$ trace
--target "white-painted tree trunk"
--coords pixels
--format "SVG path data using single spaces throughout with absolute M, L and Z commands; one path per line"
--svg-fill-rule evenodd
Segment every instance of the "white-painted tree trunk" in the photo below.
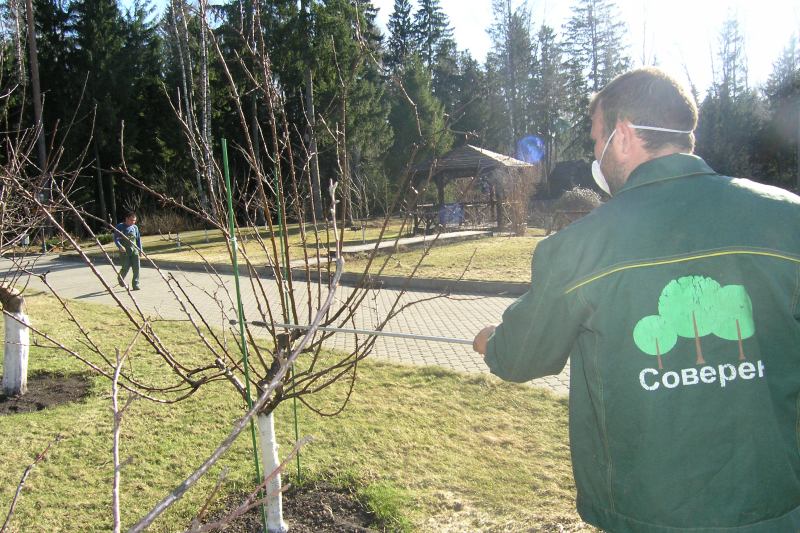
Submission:
M 278 456 L 278 447 L 275 435 L 273 413 L 257 415 L 262 459 L 262 465 L 265 478 L 275 472 L 280 464 Z M 288 531 L 288 527 L 283 520 L 282 507 L 281 480 L 280 474 L 276 473 L 267 482 L 265 491 L 268 496 L 266 503 L 267 511 L 267 533 L 284 533 Z
M 27 391 L 27 380 L 28 358 L 30 341 L 29 318 L 23 311 L 10 315 L 4 315 L 5 337 L 4 348 L 3 391 L 6 396 L 24 395 Z

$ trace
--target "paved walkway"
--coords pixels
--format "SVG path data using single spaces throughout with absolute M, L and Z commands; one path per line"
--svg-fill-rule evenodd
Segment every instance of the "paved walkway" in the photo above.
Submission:
M 465 240 L 488 236 L 491 236 L 492 231 L 488 230 L 466 230 L 454 232 L 443 232 L 438 234 L 420 235 L 409 237 L 404 237 L 397 239 L 385 239 L 377 244 L 378 249 L 383 250 L 397 247 L 421 245 L 432 242 L 442 243 L 444 241 L 456 241 Z M 369 252 L 376 248 L 376 242 L 357 245 L 348 245 L 342 246 L 342 253 L 352 253 Z
M 384 327 L 386 331 L 471 340 L 476 332 L 485 325 L 498 322 L 504 310 L 514 299 L 509 297 L 461 295 L 440 296 L 435 292 L 410 291 L 404 294 L 392 289 L 369 290 L 360 294 L 366 294 L 353 320 L 343 327 L 375 329 L 393 305 L 409 306 Z M 116 285 L 116 275 L 110 265 L 100 265 L 98 269 L 119 298 L 127 305 L 133 305 L 132 297 L 146 315 L 168 319 L 186 319 L 184 311 L 165 280 L 173 276 L 208 322 L 219 327 L 228 327 L 229 320 L 236 318 L 233 275 L 161 269 L 161 275 L 154 268 L 142 268 L 141 281 L 143 290 L 129 293 Z M 396 363 L 412 365 L 434 365 L 466 373 L 487 373 L 483 360 L 468 345 L 378 336 L 371 357 Z M 114 304 L 113 299 L 103 288 L 99 281 L 83 263 L 71 260 L 60 260 L 53 256 L 45 256 L 36 262 L 36 271 L 49 270 L 48 281 L 64 297 L 105 304 Z M 241 283 L 246 320 L 266 320 L 259 309 L 264 309 L 268 300 L 273 309 L 278 309 L 279 289 L 274 279 L 254 280 L 244 277 Z M 561 374 L 531 381 L 531 385 L 543 387 L 562 395 L 568 394 L 569 370 L 568 365 Z M 337 333 L 325 344 L 338 349 L 351 350 L 356 342 L 364 342 L 365 336 Z M 334 308 L 338 309 L 348 304 L 347 299 L 355 289 L 343 286 L 338 289 Z M 302 282 L 294 286 L 300 309 L 308 309 L 307 286 Z M 316 299 L 316 285 L 312 289 L 312 301 Z

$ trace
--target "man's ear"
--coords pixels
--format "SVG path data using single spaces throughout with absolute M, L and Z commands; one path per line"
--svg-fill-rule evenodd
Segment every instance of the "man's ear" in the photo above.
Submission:
M 617 133 L 619 137 L 619 146 L 622 153 L 627 155 L 631 153 L 634 149 L 638 147 L 641 141 L 636 134 L 636 130 L 632 127 L 632 123 L 628 120 L 619 120 L 616 125 Z

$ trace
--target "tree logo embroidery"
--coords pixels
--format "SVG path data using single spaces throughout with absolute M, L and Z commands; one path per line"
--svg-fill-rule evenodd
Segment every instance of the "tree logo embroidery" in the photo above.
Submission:
M 687 276 L 670 281 L 661 292 L 658 303 L 658 315 L 650 315 L 639 320 L 633 331 L 633 339 L 638 348 L 645 353 L 657 357 L 659 370 L 663 369 L 662 356 L 671 350 L 677 342 L 678 337 L 693 338 L 695 342 L 696 365 L 705 364 L 702 349 L 701 338 L 710 334 L 726 340 L 738 341 L 740 362 L 746 359 L 741 340 L 751 337 L 755 332 L 752 310 L 752 302 L 744 286 L 738 285 L 730 285 L 722 286 L 711 278 L 700 276 Z

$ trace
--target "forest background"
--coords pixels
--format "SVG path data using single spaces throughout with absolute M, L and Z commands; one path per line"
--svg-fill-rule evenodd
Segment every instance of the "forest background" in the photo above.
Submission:
M 195 128 L 211 147 L 224 137 L 234 146 L 245 146 L 241 118 L 228 99 L 229 74 L 243 98 L 248 99 L 246 120 L 255 126 L 270 121 L 267 106 L 244 71 L 224 69 L 236 59 L 251 57 L 252 43 L 262 43 L 269 54 L 273 83 L 285 110 L 279 131 L 303 146 L 315 128 L 321 188 L 345 175 L 353 183 L 353 207 L 361 217 L 385 214 L 402 179 L 413 165 L 466 143 L 543 164 L 545 175 L 558 161 L 593 158 L 586 109 L 590 95 L 626 69 L 646 63 L 658 64 L 657 57 L 634 59 L 625 41 L 627 29 L 612 0 L 574 0 L 567 22 L 557 29 L 533 18 L 527 2 L 512 8 L 511 0 L 492 0 L 491 48 L 482 64 L 457 46 L 450 23 L 438 0 L 396 0 L 383 33 L 376 23 L 376 6 L 368 0 L 239 0 L 212 5 L 172 0 L 161 10 L 150 0 L 122 4 L 114 0 L 31 0 L 8 0 L 2 4 L 0 36 L 0 72 L 3 87 L 22 86 L 26 90 L 13 92 L 0 120 L 5 132 L 23 131 L 35 123 L 28 21 L 33 20 L 43 107 L 41 157 L 80 168 L 72 200 L 105 221 L 120 221 L 123 209 L 156 210 L 155 199 L 120 178 L 118 169 L 124 157 L 129 172 L 153 190 L 198 206 L 220 178 L 197 164 L 209 159 L 187 147 L 185 129 Z M 696 152 L 720 173 L 746 177 L 788 188 L 800 187 L 800 50 L 796 36 L 789 36 L 765 84 L 750 85 L 744 38 L 735 14 L 730 14 L 719 32 L 711 85 L 700 90 L 691 85 L 700 113 Z M 231 158 L 232 176 L 241 179 L 251 166 L 235 148 Z M 308 166 L 300 149 L 295 159 L 280 161 L 283 166 Z M 249 128 L 269 146 L 267 128 Z M 239 191 L 244 207 L 249 191 Z M 205 39 L 204 28 L 214 35 Z

